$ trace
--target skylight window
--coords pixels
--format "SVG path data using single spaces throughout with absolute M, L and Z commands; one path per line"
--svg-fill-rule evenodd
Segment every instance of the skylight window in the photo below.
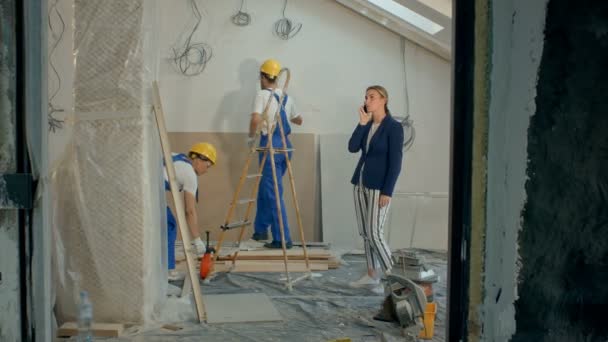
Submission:
M 400 4 L 392 0 L 366 0 L 369 2 L 394 15 L 405 21 L 426 32 L 433 35 L 445 28 L 444 27 L 415 12 Z

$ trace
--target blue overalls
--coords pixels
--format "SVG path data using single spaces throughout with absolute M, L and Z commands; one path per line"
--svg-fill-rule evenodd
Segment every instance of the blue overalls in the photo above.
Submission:
M 273 239 L 274 242 L 281 242 L 281 238 L 272 173 L 270 155 L 268 155 L 265 161 L 259 186 L 257 198 L 257 208 L 256 217 L 254 223 L 254 232 L 259 235 L 266 235 L 268 226 L 270 225 Z M 287 169 L 287 165 L 284 153 L 274 153 L 277 179 L 285 238 L 287 243 L 291 241 L 286 211 L 283 196 L 283 191 L 282 178 Z M 291 131 L 285 108 L 289 96 L 285 95 L 281 106 L 280 113 L 287 145 L 286 149 L 292 147 L 288 137 Z M 279 128 L 280 127 L 276 127 L 273 133 L 272 140 L 272 144 L 274 148 L 284 148 Z M 260 136 L 260 147 L 268 147 L 268 134 Z M 275 92 L 274 96 L 278 103 L 280 103 L 280 97 Z M 263 152 L 259 152 L 259 163 L 261 163 L 263 156 Z M 288 153 L 290 160 L 292 152 Z
M 177 235 L 177 225 L 176 220 L 169 206 L 167 206 L 166 211 L 167 218 L 168 244 L 168 269 L 175 269 L 175 243 Z M 185 162 L 192 166 L 191 160 L 184 154 L 177 154 L 172 156 L 173 163 L 180 162 Z M 169 182 L 165 179 L 165 191 L 171 191 Z M 198 203 L 198 189 L 195 196 Z

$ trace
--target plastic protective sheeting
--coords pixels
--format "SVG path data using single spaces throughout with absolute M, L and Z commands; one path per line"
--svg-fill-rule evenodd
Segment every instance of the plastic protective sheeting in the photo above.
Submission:
M 166 244 L 165 203 L 159 138 L 151 106 L 151 85 L 157 74 L 157 41 L 154 30 L 157 19 L 156 1 L 130 0 L 92 1 L 75 0 L 72 23 L 74 30 L 73 61 L 74 68 L 72 133 L 66 149 L 51 176 L 54 247 L 53 251 L 55 310 L 59 323 L 77 319 L 78 294 L 82 290 L 88 291 L 93 305 L 94 320 L 98 322 L 130 322 L 144 324 L 149 322 L 166 297 L 167 285 Z

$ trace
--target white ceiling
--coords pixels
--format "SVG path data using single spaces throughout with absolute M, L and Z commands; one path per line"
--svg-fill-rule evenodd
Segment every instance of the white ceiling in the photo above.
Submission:
M 452 13 L 452 0 L 341 0 L 335 0 L 339 3 L 349 8 L 357 13 L 418 44 L 432 52 L 447 60 L 451 60 Z M 390 12 L 388 6 L 393 7 L 399 7 L 398 4 L 406 8 L 401 8 L 404 12 L 408 12 L 412 11 L 419 20 L 422 15 L 424 21 L 431 21 L 434 28 L 438 25 L 442 27 L 437 33 L 431 34 L 422 29 L 412 20 L 400 17 L 394 12 Z M 382 2 L 387 2 L 387 7 L 382 8 Z

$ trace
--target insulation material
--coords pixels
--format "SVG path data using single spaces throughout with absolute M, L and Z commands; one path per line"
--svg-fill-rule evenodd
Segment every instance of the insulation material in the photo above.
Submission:
M 79 290 L 88 290 L 93 306 L 94 320 L 98 322 L 122 322 L 145 323 L 151 320 L 156 306 L 161 304 L 166 292 L 166 249 L 161 248 L 166 242 L 166 228 L 163 224 L 164 203 L 160 149 L 150 101 L 151 83 L 156 75 L 156 51 L 152 31 L 156 10 L 155 1 L 131 0 L 116 0 L 100 2 L 74 1 L 74 114 L 73 133 L 65 153 L 52 176 L 54 255 L 54 288 L 56 295 L 55 312 L 60 323 L 76 319 Z

